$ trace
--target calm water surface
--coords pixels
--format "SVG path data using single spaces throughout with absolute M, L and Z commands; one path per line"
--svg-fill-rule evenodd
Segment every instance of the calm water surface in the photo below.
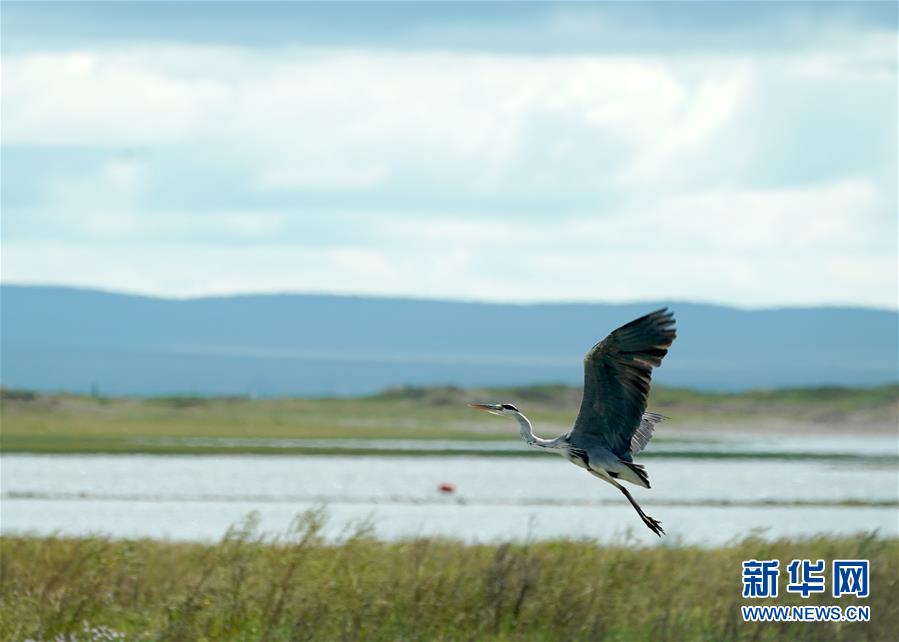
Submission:
M 0 455 L 0 529 L 3 533 L 70 534 L 102 533 L 118 537 L 163 537 L 175 539 L 216 540 L 230 525 L 256 510 L 264 529 L 282 533 L 298 512 L 324 506 L 330 519 L 326 535 L 336 538 L 364 520 L 384 539 L 436 534 L 473 541 L 568 537 L 613 541 L 628 537 L 647 543 L 659 542 L 643 525 L 618 491 L 555 456 L 531 458 L 454 456 L 145 456 L 23 455 Z M 660 457 L 645 460 L 654 488 L 631 490 L 650 515 L 662 520 L 669 536 L 662 543 L 717 545 L 756 531 L 766 537 L 878 531 L 882 536 L 897 536 L 897 463 L 885 463 L 882 448 L 868 461 L 862 456 L 846 462 L 832 459 L 813 460 L 723 459 Z M 453 482 L 458 490 L 451 496 L 442 495 L 437 488 L 441 482 Z

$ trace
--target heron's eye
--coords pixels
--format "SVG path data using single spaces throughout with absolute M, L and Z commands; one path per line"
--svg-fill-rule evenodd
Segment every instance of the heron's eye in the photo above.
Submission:
M 502 404 L 502 408 L 508 410 L 517 411 L 517 408 L 514 406 L 510 404 Z

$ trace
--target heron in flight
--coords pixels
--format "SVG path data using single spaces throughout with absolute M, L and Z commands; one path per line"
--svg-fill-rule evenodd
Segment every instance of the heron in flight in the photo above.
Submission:
M 660 537 L 664 532 L 660 522 L 646 514 L 621 482 L 625 481 L 650 489 L 649 479 L 644 466 L 634 463 L 633 457 L 643 450 L 652 436 L 655 426 L 666 417 L 646 410 L 652 368 L 659 366 L 676 336 L 674 316 L 666 307 L 632 321 L 613 331 L 587 353 L 584 362 L 585 375 L 582 401 L 573 429 L 554 439 L 543 439 L 534 434 L 530 421 L 513 404 L 468 404 L 472 407 L 495 415 L 513 417 L 519 422 L 521 438 L 530 446 L 557 452 L 576 465 L 620 490 L 631 504 L 647 527 Z

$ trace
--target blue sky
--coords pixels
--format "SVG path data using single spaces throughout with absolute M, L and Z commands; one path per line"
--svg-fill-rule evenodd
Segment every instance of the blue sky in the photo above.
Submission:
M 620 301 L 684 299 L 750 306 L 852 304 L 897 307 L 897 55 L 895 3 L 622 3 L 608 4 L 370 3 L 331 5 L 287 3 L 4 3 L 2 23 L 2 281 L 65 284 L 170 296 L 283 291 L 324 292 L 508 301 Z

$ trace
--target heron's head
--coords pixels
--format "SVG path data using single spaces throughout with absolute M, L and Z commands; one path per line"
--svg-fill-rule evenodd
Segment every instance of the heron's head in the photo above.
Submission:
M 508 403 L 496 404 L 483 404 L 473 403 L 468 405 L 473 408 L 494 414 L 500 416 L 513 416 L 519 412 L 517 408 L 513 405 Z

